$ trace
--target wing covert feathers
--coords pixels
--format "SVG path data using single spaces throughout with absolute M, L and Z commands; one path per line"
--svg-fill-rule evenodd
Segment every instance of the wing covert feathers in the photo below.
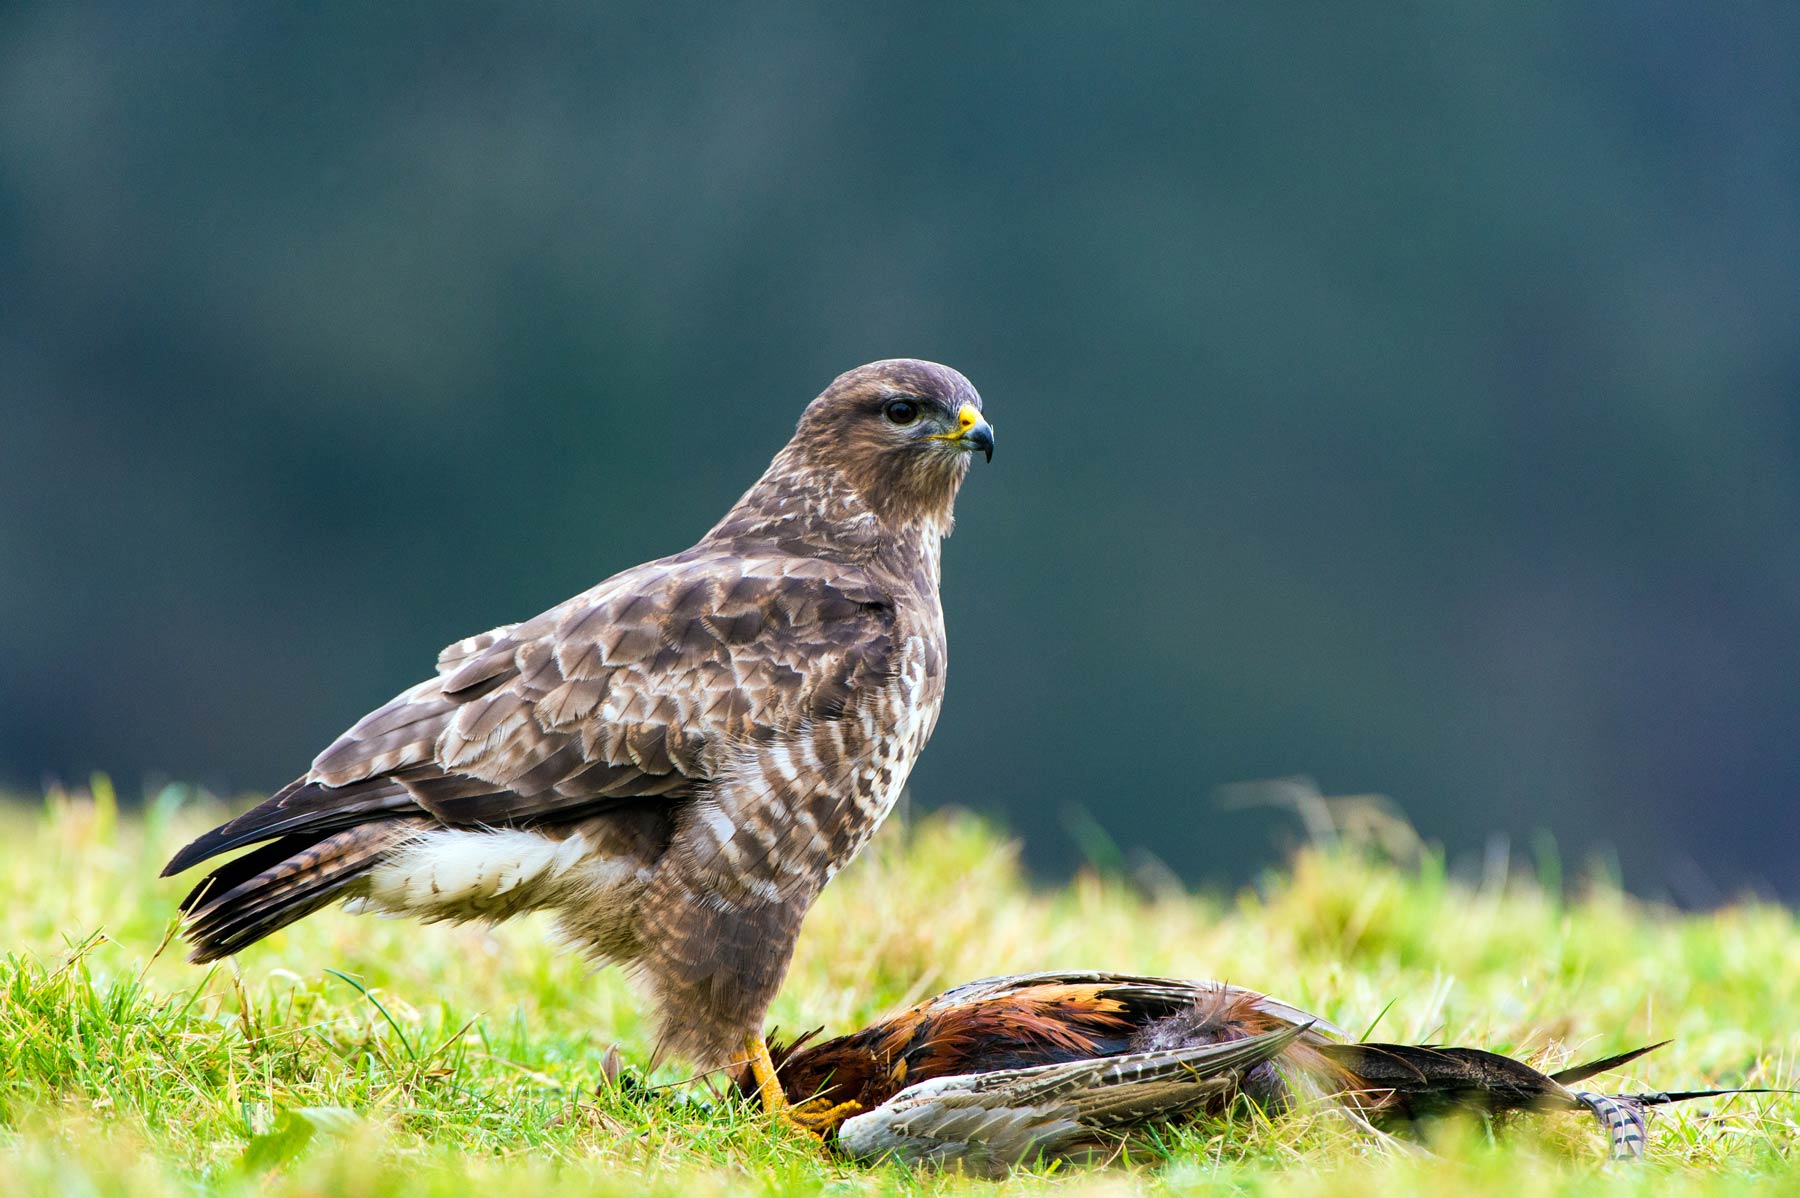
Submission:
M 301 877 L 354 846 L 364 850 L 357 873 L 372 867 L 382 846 L 429 826 L 488 828 L 577 820 L 623 804 L 672 801 L 697 792 L 719 768 L 719 745 L 756 742 L 807 721 L 842 717 L 853 695 L 886 682 L 893 645 L 892 610 L 878 587 L 857 568 L 803 560 L 742 558 L 716 553 L 670 559 L 628 571 L 530 621 L 503 627 L 448 647 L 439 657 L 440 676 L 416 685 L 361 720 L 317 757 L 311 771 L 254 808 L 187 844 L 164 868 L 165 877 L 242 846 L 275 841 L 256 856 L 257 872 L 228 862 L 202 883 L 214 895 L 208 920 L 192 924 L 199 951 L 214 956 L 234 951 L 325 903 L 355 876 L 350 871 L 319 875 L 300 892 L 283 868 Z M 250 893 L 279 882 L 294 899 Z
M 1009 1070 L 937 1078 L 909 1087 L 875 1110 L 849 1119 L 839 1128 L 837 1144 L 849 1155 L 866 1160 L 893 1155 L 905 1160 L 954 1161 L 976 1173 L 991 1173 L 1042 1156 L 1054 1156 L 1097 1143 L 1102 1132 L 1173 1116 L 1231 1093 L 1240 1074 L 1275 1057 L 1307 1029 L 1298 1025 L 1233 1042 Z

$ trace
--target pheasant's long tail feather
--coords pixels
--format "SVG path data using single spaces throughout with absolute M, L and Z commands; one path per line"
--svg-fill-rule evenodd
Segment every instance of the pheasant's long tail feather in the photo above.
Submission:
M 1665 1040 L 1611 1056 L 1569 1067 L 1548 1076 L 1554 1081 L 1566 1085 L 1572 1085 L 1604 1072 L 1614 1070 L 1672 1042 Z
M 1793 1093 L 1793 1091 L 1771 1088 L 1726 1088 L 1701 1090 L 1610 1095 L 1576 1091 L 1573 1097 L 1593 1112 L 1609 1136 L 1609 1155 L 1614 1160 L 1641 1159 L 1644 1155 L 1649 1107 L 1699 1099 L 1751 1093 Z
M 1492 1113 L 1515 1110 L 1575 1109 L 1577 1104 L 1571 1092 L 1556 1080 L 1520 1062 L 1497 1054 L 1473 1048 L 1368 1043 L 1320 1046 L 1318 1053 L 1343 1073 L 1341 1092 L 1372 1116 L 1411 1120 L 1457 1111 Z
M 1735 1088 L 1620 1094 L 1574 1090 L 1567 1085 L 1615 1069 L 1663 1046 L 1666 1041 L 1546 1074 L 1516 1060 L 1477 1049 L 1384 1044 L 1326 1045 L 1317 1051 L 1344 1074 L 1341 1093 L 1375 1120 L 1409 1120 L 1457 1110 L 1478 1112 L 1591 1110 L 1608 1135 L 1610 1157 L 1619 1161 L 1643 1158 L 1649 1108 L 1677 1102 L 1747 1093 L 1790 1093 L 1773 1088 Z
M 1615 1160 L 1640 1160 L 1644 1155 L 1647 1132 L 1647 1117 L 1645 1105 L 1627 1096 L 1616 1096 L 1587 1092 L 1574 1092 L 1575 1099 L 1593 1112 L 1609 1139 L 1609 1158 Z
M 1745 1094 L 1771 1094 L 1792 1095 L 1800 1092 L 1792 1089 L 1768 1087 L 1750 1087 L 1746 1088 L 1729 1088 L 1666 1092 L 1652 1092 L 1612 1096 L 1628 1099 L 1646 1106 L 1655 1106 L 1714 1097 L 1724 1097 Z

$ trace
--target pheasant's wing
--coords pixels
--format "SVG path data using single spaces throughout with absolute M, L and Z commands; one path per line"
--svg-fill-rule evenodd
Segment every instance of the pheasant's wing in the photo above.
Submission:
M 1101 1132 L 1123 1130 L 1174 1117 L 1231 1092 L 1244 1071 L 1271 1059 L 1299 1038 L 1306 1028 L 1298 1025 L 1229 1043 L 1091 1059 L 1040 1067 L 938 1078 L 909 1087 L 876 1109 L 848 1120 L 838 1131 L 838 1145 L 851 1156 L 863 1159 L 891 1157 L 910 1162 L 955 1163 L 972 1172 L 991 1173 L 1022 1162 L 1063 1153 L 1083 1146 Z

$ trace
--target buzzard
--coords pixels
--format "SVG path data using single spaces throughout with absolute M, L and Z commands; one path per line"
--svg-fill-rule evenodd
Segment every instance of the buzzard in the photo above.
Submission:
M 262 846 L 214 868 L 182 903 L 195 962 L 227 956 L 332 901 L 430 920 L 501 920 L 532 909 L 553 911 L 562 933 L 598 961 L 623 965 L 644 984 L 658 1012 L 659 1048 L 707 1068 L 747 1060 L 768 1110 L 786 1110 L 760 1026 L 788 967 L 803 917 L 827 881 L 860 850 L 891 808 L 938 719 L 947 648 L 939 595 L 940 551 L 972 453 L 992 458 L 993 434 L 976 391 L 960 373 L 932 362 L 888 359 L 845 372 L 804 409 L 794 436 L 740 500 L 693 548 L 622 572 L 535 617 L 454 643 L 439 656 L 436 673 L 363 718 L 315 758 L 309 771 L 255 808 L 199 837 L 168 862 L 165 877 L 244 845 Z
M 774 1050 L 779 1085 L 843 1154 L 952 1165 L 973 1173 L 994 1174 L 1041 1157 L 1093 1154 L 1115 1144 L 1127 1133 L 1199 1114 L 1226 1112 L 1239 1094 L 1269 1112 L 1304 1098 L 1332 1101 L 1378 1127 L 1397 1130 L 1448 1113 L 1588 1111 L 1600 1121 L 1615 1159 L 1642 1156 L 1648 1107 L 1698 1098 L 1769 1091 L 1736 1089 L 1605 1095 L 1572 1087 L 1626 1064 L 1661 1045 L 1643 1047 L 1548 1074 L 1510 1058 L 1476 1048 L 1347 1042 L 1341 1029 L 1261 993 L 1217 982 L 1098 972 L 1054 972 L 983 979 L 954 988 L 854 1033 L 814 1044 L 810 1035 Z M 757 1080 L 741 1072 L 739 1086 L 753 1091 Z

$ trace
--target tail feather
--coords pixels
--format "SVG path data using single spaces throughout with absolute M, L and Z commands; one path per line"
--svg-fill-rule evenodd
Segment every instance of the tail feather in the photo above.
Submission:
M 1609 1137 L 1609 1158 L 1615 1160 L 1639 1160 L 1644 1156 L 1647 1133 L 1647 1117 L 1644 1105 L 1624 1096 L 1616 1096 L 1578 1091 L 1575 1095 L 1578 1102 L 1592 1111 Z
M 183 934 L 194 947 L 189 959 L 201 963 L 229 955 L 341 897 L 343 891 L 384 859 L 389 852 L 417 835 L 428 823 L 423 820 L 391 819 L 345 829 L 319 839 L 288 837 L 221 866 L 199 884 L 182 904 L 189 920 Z
M 1574 1097 L 1593 1112 L 1609 1136 L 1609 1156 L 1615 1160 L 1638 1160 L 1644 1156 L 1649 1108 L 1704 1098 L 1726 1097 L 1744 1094 L 1794 1094 L 1793 1090 L 1774 1088 L 1724 1088 L 1685 1091 L 1606 1095 L 1577 1091 Z
M 1769 1087 L 1738 1087 L 1667 1092 L 1652 1092 L 1618 1095 L 1610 1097 L 1632 1100 L 1646 1106 L 1664 1105 L 1707 1098 L 1724 1097 L 1747 1094 L 1770 1094 L 1793 1095 L 1800 1092 L 1792 1089 Z
M 1590 1110 L 1608 1135 L 1609 1156 L 1617 1161 L 1643 1158 L 1650 1107 L 1703 1098 L 1752 1093 L 1791 1093 L 1782 1089 L 1738 1088 L 1628 1094 L 1607 1094 L 1569 1089 L 1569 1085 L 1617 1068 L 1669 1043 L 1664 1041 L 1547 1074 L 1515 1060 L 1478 1049 L 1375 1044 L 1325 1045 L 1315 1050 L 1340 1069 L 1350 1089 L 1342 1093 L 1376 1119 L 1415 1119 L 1457 1110 L 1480 1112 Z
M 1573 1094 L 1558 1081 L 1512 1058 L 1473 1048 L 1366 1043 L 1322 1045 L 1317 1052 L 1345 1072 L 1356 1090 L 1350 1097 L 1370 1113 L 1408 1119 L 1426 1118 L 1459 1110 L 1484 1113 L 1518 1110 L 1569 1110 L 1578 1106 Z
M 417 814 L 418 808 L 402 779 L 386 776 L 334 789 L 300 778 L 252 809 L 211 830 L 184 846 L 165 866 L 161 876 L 170 877 L 219 854 L 257 842 L 297 836 L 316 842 L 320 837 L 371 819 L 378 821 L 390 813 L 398 817 L 409 807 Z
M 1739 1088 L 1633 1094 L 1602 1094 L 1576 1091 L 1575 1098 L 1592 1112 L 1609 1136 L 1609 1158 L 1616 1160 L 1640 1160 L 1645 1154 L 1649 1108 L 1656 1106 L 1708 1097 L 1719 1097 L 1750 1093 L 1792 1093 L 1784 1090 L 1761 1088 Z
M 295 835 L 280 838 L 220 864 L 197 882 L 180 902 L 179 908 L 184 914 L 190 913 L 219 899 L 267 871 L 276 868 L 291 857 L 318 843 L 320 836 Z
M 1666 1040 L 1600 1059 L 1570 1067 L 1549 1075 L 1552 1080 L 1565 1085 L 1569 1085 L 1586 1080 L 1598 1074 L 1614 1070 L 1672 1042 Z

